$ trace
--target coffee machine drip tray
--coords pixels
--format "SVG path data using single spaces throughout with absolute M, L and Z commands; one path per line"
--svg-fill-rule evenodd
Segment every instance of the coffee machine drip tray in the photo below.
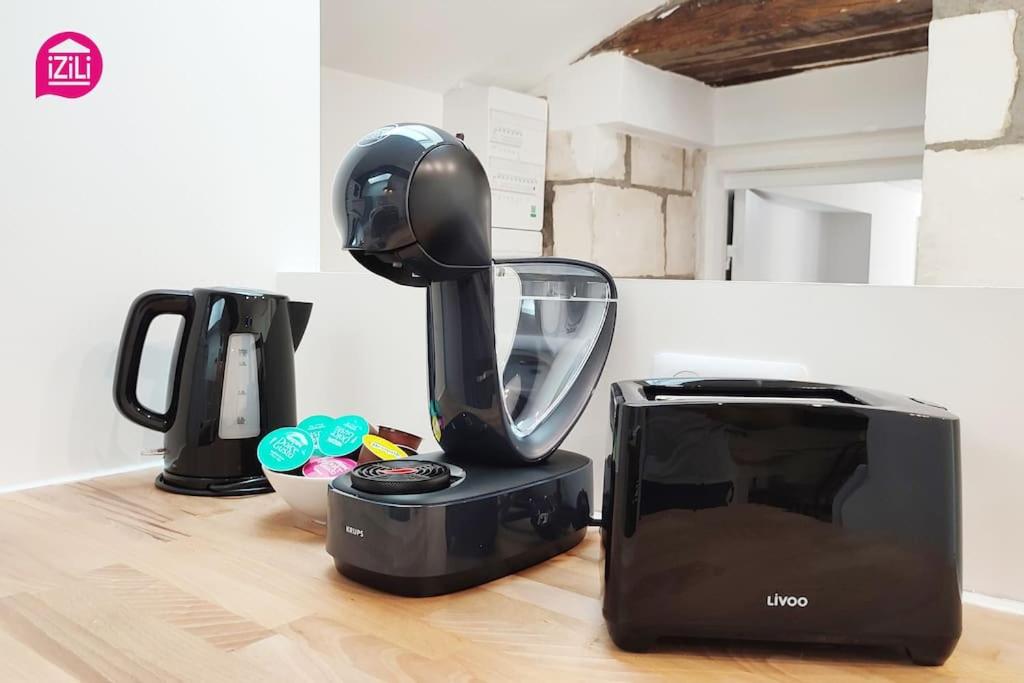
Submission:
M 156 488 L 173 493 L 197 496 L 225 497 L 255 495 L 274 492 L 265 475 L 234 478 L 212 478 L 185 476 L 177 475 L 167 471 L 162 471 L 155 479 Z
M 577 545 L 584 538 L 591 514 L 592 460 L 569 451 L 558 451 L 540 465 L 514 468 L 460 461 L 456 464 L 440 452 L 410 459 L 366 464 L 332 482 L 329 489 L 328 553 L 333 555 L 337 569 L 349 578 L 390 593 L 409 596 L 427 596 L 448 593 L 484 583 L 543 561 Z

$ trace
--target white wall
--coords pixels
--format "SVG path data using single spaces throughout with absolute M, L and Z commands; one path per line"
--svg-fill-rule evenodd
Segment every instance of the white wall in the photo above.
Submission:
M 735 202 L 733 279 L 739 281 L 868 283 L 869 273 L 872 217 L 868 214 L 841 211 L 834 207 L 803 200 L 796 200 L 784 194 L 746 190 L 736 192 Z
M 664 71 L 629 58 L 623 58 L 620 114 L 626 131 L 644 137 L 651 137 L 679 145 L 704 146 L 712 142 L 716 144 L 717 115 L 714 89 L 694 79 Z
M 509 3 L 474 0 L 393 0 L 383 3 L 348 0 L 324 0 L 322 61 L 325 66 L 442 93 L 465 81 L 524 91 L 538 84 L 552 72 L 576 60 L 596 44 L 647 11 L 661 4 L 661 0 L 521 0 Z
M 610 449 L 607 400 L 611 380 L 648 377 L 656 353 L 664 351 L 803 363 L 815 380 L 866 386 L 908 394 L 946 405 L 961 417 L 964 503 L 965 590 L 1024 600 L 1024 545 L 1004 543 L 1007 530 L 1024 525 L 1024 512 L 1017 503 L 1019 482 L 1024 476 L 1016 425 L 1024 408 L 1024 368 L 1019 361 L 1019 350 L 1024 343 L 1024 319 L 1004 312 L 1024 308 L 1024 290 L 998 289 L 813 285 L 620 279 L 616 336 L 605 372 L 588 408 L 563 446 L 601 461 Z M 366 272 L 346 274 L 281 274 L 278 288 L 315 302 L 317 308 L 297 359 L 301 413 L 360 411 L 377 420 L 428 435 L 424 292 L 396 286 Z M 395 334 L 381 335 L 378 327 L 351 325 L 350 320 L 377 315 L 386 307 Z
M 924 157 L 924 207 L 921 219 L 918 279 L 922 284 L 1024 286 L 1024 270 L 1021 266 L 1021 255 L 1024 251 L 1024 203 L 1020 186 L 1024 171 L 1024 101 L 1021 97 L 1021 61 L 1024 57 L 1024 43 L 1021 39 L 1024 6 L 1019 2 L 998 3 L 947 3 L 941 17 L 930 24 L 930 70 L 926 129 L 929 148 Z M 1006 8 L 998 11 L 978 11 L 998 7 Z
M 1016 9 L 1005 8 L 999 11 L 967 12 L 967 7 L 982 3 L 962 3 L 963 16 L 947 16 L 951 8 L 943 8 L 946 17 L 932 22 L 929 29 L 929 60 L 930 64 L 926 116 L 926 139 L 929 144 L 971 140 L 993 140 L 1006 134 L 1012 119 L 1010 112 L 1019 78 L 1019 65 L 1014 43 L 1016 26 L 1019 19 L 1020 3 L 1007 2 L 1006 6 L 1017 5 Z
M 349 149 L 366 133 L 387 123 L 404 122 L 416 122 L 442 126 L 443 98 L 441 94 L 391 82 L 378 80 L 322 66 L 320 74 L 320 268 L 325 271 L 352 271 L 361 269 L 350 255 L 341 250 L 340 241 L 334 222 L 331 203 L 333 180 L 338 167 Z
M 617 53 L 605 53 L 580 61 L 553 74 L 537 91 L 549 98 L 551 130 L 568 130 L 587 125 L 607 125 L 616 129 L 681 144 L 721 147 L 849 135 L 924 126 L 928 56 L 921 53 L 811 71 L 766 81 L 714 89 L 695 80 L 651 67 Z
M 161 444 L 161 436 L 135 426 L 117 414 L 111 398 L 113 361 L 127 308 L 136 295 L 150 288 L 188 288 L 221 284 L 273 289 L 277 270 L 316 268 L 318 260 L 317 206 L 318 105 L 318 3 L 312 0 L 264 2 L 183 0 L 177 3 L 48 0 L 0 4 L 0 44 L 4 44 L 4 67 L 0 72 L 0 227 L 0 284 L 9 295 L 0 370 L 4 391 L 0 401 L 0 428 L 18 438 L 0 453 L 0 487 L 140 463 L 139 449 Z M 104 56 L 104 75 L 95 90 L 80 99 L 34 98 L 34 64 L 37 48 L 51 35 L 72 28 L 95 40 Z M 141 378 L 151 394 L 165 381 L 157 368 Z M 169 352 L 165 337 L 156 356 Z
M 822 277 L 821 256 L 825 215 L 821 212 L 780 204 L 752 190 L 736 193 L 735 203 L 733 279 L 741 281 L 796 282 L 819 282 Z
M 548 96 L 551 130 L 570 130 L 591 126 L 707 149 L 698 224 L 696 277 L 719 280 L 725 273 L 726 190 L 783 185 L 841 183 L 921 178 L 928 56 L 921 53 L 807 72 L 762 82 L 714 89 L 685 77 L 659 71 L 620 54 L 605 53 L 576 63 L 553 74 L 536 92 Z M 896 273 L 884 269 L 879 276 L 878 283 L 913 282 L 913 270 Z
M 997 289 L 620 280 L 617 335 L 601 386 L 565 447 L 593 455 L 608 452 L 606 391 L 610 380 L 648 376 L 652 356 L 660 350 L 719 356 L 805 363 L 813 380 L 861 385 L 915 396 L 947 406 L 962 419 L 965 590 L 1024 600 L 1024 545 L 1005 543 L 1006 534 L 1024 525 L 1018 490 L 1024 469 L 1016 424 L 1024 408 L 1024 396 L 1017 389 L 1024 381 L 1019 350 L 1024 343 L 1024 319 L 1006 313 L 1024 308 L 1024 290 Z M 665 302 L 671 302 L 671 314 L 666 315 Z
M 873 284 L 890 285 L 916 285 L 917 254 L 918 246 L 917 238 L 920 214 L 920 203 L 918 200 L 911 211 L 897 212 L 872 212 L 872 232 L 870 269 L 869 282 Z
M 296 359 L 298 415 L 358 413 L 377 424 L 384 424 L 415 433 L 425 438 L 424 448 L 435 448 L 427 407 L 428 397 L 426 363 L 426 297 L 424 289 L 401 286 L 365 271 L 359 272 L 304 274 L 282 273 L 278 278 L 278 288 L 297 298 L 314 302 L 314 311 Z M 375 321 L 369 325 L 358 325 L 359 320 Z
M 772 193 L 871 215 L 871 230 L 869 283 L 883 285 L 914 285 L 916 273 L 918 222 L 921 212 L 921 192 L 905 189 L 902 185 L 883 182 L 775 188 Z
M 928 59 L 926 52 L 816 70 L 776 79 L 716 89 L 714 93 L 715 145 L 725 146 L 851 134 L 918 127 L 924 124 Z
M 919 282 L 923 284 L 1008 286 L 1024 287 L 1024 269 L 1021 265 L 1021 256 L 1024 252 L 1024 204 L 1022 200 L 1021 181 L 1024 176 L 1024 144 L 1008 144 L 986 149 L 927 151 L 925 157 L 925 186 L 919 246 Z
M 920 178 L 922 173 L 923 127 L 907 129 L 716 148 L 708 150 L 703 182 L 698 240 L 699 254 L 697 263 L 698 279 L 723 279 L 726 261 L 727 189 L 782 188 L 797 186 L 893 181 Z
M 546 96 L 549 104 L 549 126 L 551 130 L 570 130 L 593 125 L 607 126 L 619 132 L 627 132 L 680 145 L 708 145 L 714 142 L 713 89 L 695 80 L 661 70 L 616 53 L 609 52 L 587 58 L 555 72 L 533 93 Z
M 851 213 L 827 213 L 823 215 L 824 223 L 820 255 L 821 263 L 821 281 L 835 283 L 865 283 L 869 282 L 871 248 L 872 218 L 870 214 L 850 212 Z

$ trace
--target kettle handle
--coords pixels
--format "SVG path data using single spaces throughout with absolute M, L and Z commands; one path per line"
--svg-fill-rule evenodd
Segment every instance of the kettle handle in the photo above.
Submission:
M 181 315 L 184 319 L 183 339 L 187 339 L 195 302 L 190 292 L 171 290 L 153 290 L 141 294 L 131 305 L 122 335 L 116 363 L 113 391 L 115 405 L 126 418 L 142 426 L 161 432 L 167 432 L 173 424 L 178 402 L 184 352 L 179 348 L 171 390 L 171 399 L 166 413 L 159 413 L 147 408 L 140 403 L 137 396 L 137 385 L 143 348 L 151 323 L 157 316 L 165 314 Z

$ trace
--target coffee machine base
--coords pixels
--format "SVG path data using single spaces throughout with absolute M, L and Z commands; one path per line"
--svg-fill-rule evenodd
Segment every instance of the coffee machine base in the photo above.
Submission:
M 544 561 L 570 549 L 582 541 L 590 521 L 593 472 L 590 458 L 559 450 L 541 464 L 529 466 L 505 466 L 453 461 L 440 452 L 404 460 L 363 466 L 334 480 L 330 485 L 327 549 L 340 573 L 356 581 L 395 595 L 423 597 L 449 593 L 485 583 Z
M 185 495 L 217 497 L 234 497 L 270 493 L 274 490 L 265 476 L 254 476 L 234 478 L 211 478 L 176 475 L 163 470 L 156 478 L 154 482 L 157 488 L 167 492 Z

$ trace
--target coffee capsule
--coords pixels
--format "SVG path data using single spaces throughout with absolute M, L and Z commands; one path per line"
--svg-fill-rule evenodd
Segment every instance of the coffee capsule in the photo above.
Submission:
M 313 437 L 307 431 L 294 427 L 287 427 L 274 430 L 265 436 L 260 442 L 257 448 L 257 458 L 266 469 L 277 472 L 289 472 L 302 467 L 312 456 L 314 449 Z
M 414 434 L 391 427 L 381 425 L 377 427 L 377 435 L 392 442 L 401 448 L 407 453 L 412 454 L 416 454 L 422 442 L 422 438 Z
M 363 437 L 362 447 L 359 454 L 359 464 L 363 464 L 380 460 L 394 460 L 409 457 L 399 446 L 388 440 L 380 436 L 369 434 Z
M 335 418 L 325 415 L 313 415 L 304 419 L 298 423 L 298 428 L 307 431 L 312 436 L 314 443 L 315 454 L 322 454 L 320 443 L 322 435 L 332 429 L 335 422 Z
M 330 427 L 321 433 L 320 446 L 321 453 L 326 456 L 338 457 L 353 456 L 358 452 L 362 444 L 363 437 L 369 434 L 370 427 L 368 423 L 363 417 L 356 415 L 345 415 L 334 420 Z
M 349 458 L 313 457 L 303 466 L 302 472 L 305 477 L 314 478 L 327 478 L 332 479 L 336 477 L 349 472 L 356 467 L 356 462 Z

